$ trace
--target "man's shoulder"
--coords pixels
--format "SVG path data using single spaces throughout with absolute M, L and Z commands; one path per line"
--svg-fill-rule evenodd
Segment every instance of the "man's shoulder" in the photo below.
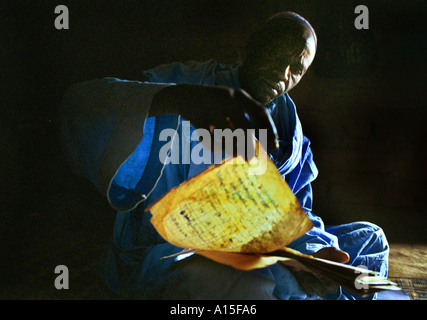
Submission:
M 219 63 L 216 59 L 212 59 L 205 61 L 200 61 L 192 60 L 181 62 L 175 62 L 162 64 L 150 69 L 144 71 L 145 81 L 156 82 L 182 83 L 215 84 L 216 75 L 224 71 L 230 71 L 238 67 L 238 63 L 231 65 L 226 65 Z
M 158 82 L 156 81 L 173 82 L 184 82 L 191 81 L 195 79 L 198 79 L 206 74 L 206 73 L 213 72 L 218 65 L 218 62 L 212 59 L 213 60 L 203 61 L 205 62 L 192 60 L 183 62 L 174 62 L 162 64 L 147 70 L 143 72 L 149 81 Z

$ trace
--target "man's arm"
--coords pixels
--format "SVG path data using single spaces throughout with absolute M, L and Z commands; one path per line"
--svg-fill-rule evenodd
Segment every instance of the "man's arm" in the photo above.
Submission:
M 233 130 L 240 128 L 244 130 L 251 129 L 255 123 L 257 129 L 266 129 L 268 146 L 273 150 L 277 148 L 277 132 L 273 121 L 270 115 L 264 107 L 242 90 L 219 86 L 182 84 L 178 84 L 164 88 L 155 95 L 152 101 L 149 112 L 149 116 L 156 116 L 164 114 L 180 114 L 184 119 L 189 121 L 196 128 L 203 128 L 210 131 L 214 128 L 223 129 L 229 128 Z
M 213 128 L 236 128 L 240 127 L 244 129 L 251 127 L 251 120 L 257 123 L 258 127 L 267 129 L 270 145 L 275 146 L 276 132 L 274 124 L 266 109 L 241 90 L 222 87 L 202 85 L 189 85 L 159 84 L 135 81 L 129 81 L 112 78 L 104 78 L 84 82 L 76 84 L 68 90 L 64 96 L 60 110 L 62 143 L 72 165 L 79 174 L 87 177 L 104 192 L 109 185 L 109 181 L 117 169 L 133 151 L 141 140 L 145 118 L 167 114 L 179 114 L 197 128 L 205 128 L 209 130 Z

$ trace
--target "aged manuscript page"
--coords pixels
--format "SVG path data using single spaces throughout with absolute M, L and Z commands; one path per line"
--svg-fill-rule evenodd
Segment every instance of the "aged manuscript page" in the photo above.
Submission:
M 258 165 L 262 165 L 260 161 L 265 161 L 266 169 L 263 174 L 253 174 L 253 162 L 227 160 L 220 165 L 214 165 L 198 175 L 183 183 L 178 187 L 173 189 L 149 208 L 153 216 L 151 222 L 162 237 L 169 242 L 179 247 L 207 250 L 248 253 L 259 253 L 268 252 L 283 248 L 288 244 L 302 235 L 312 228 L 312 224 L 301 207 L 298 201 L 282 177 L 269 157 L 259 157 Z

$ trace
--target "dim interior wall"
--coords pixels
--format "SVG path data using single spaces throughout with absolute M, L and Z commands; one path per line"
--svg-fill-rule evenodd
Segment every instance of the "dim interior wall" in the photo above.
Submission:
M 425 63 L 419 58 L 425 54 L 427 48 L 421 44 L 421 17 L 426 14 L 425 6 L 418 7 L 418 3 L 410 2 L 405 6 L 380 4 L 376 6 L 367 1 L 370 12 L 371 26 L 369 30 L 357 31 L 344 25 L 334 26 L 344 32 L 344 37 L 331 36 L 336 45 L 333 50 L 341 51 L 345 62 L 340 65 L 346 72 L 336 72 L 335 77 L 327 73 L 334 73 L 334 64 L 313 65 L 314 71 L 305 83 L 295 89 L 294 99 L 299 100 L 299 110 L 308 135 L 312 138 L 315 156 L 320 172 L 317 182 L 313 183 L 315 212 L 324 217 L 326 222 L 336 224 L 358 220 L 371 221 L 383 227 L 391 242 L 425 242 L 427 154 L 425 141 L 426 131 L 424 123 L 427 113 L 424 101 L 425 96 L 422 79 L 425 73 Z M 319 49 L 320 63 L 326 62 Z M 325 32 L 320 35 L 326 37 L 332 32 Z

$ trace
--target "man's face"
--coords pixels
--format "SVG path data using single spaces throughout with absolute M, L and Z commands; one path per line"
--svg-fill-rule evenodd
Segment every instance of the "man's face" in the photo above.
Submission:
M 250 59 L 244 62 L 245 71 L 242 75 L 243 79 L 241 79 L 243 89 L 249 92 L 255 99 L 264 104 L 268 104 L 272 100 L 288 92 L 295 87 L 304 75 L 314 59 L 316 48 L 315 39 L 310 31 L 306 29 L 306 33 L 303 35 L 304 41 L 298 43 L 290 42 L 274 46 L 256 59 Z

